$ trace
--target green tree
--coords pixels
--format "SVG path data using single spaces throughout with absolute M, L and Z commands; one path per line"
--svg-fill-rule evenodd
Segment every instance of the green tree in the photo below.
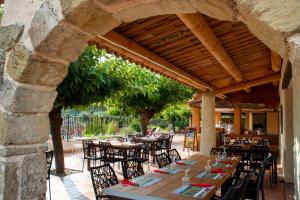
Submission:
M 62 121 L 61 112 L 62 108 L 84 106 L 94 103 L 104 101 L 106 97 L 110 96 L 123 87 L 120 79 L 114 76 L 113 75 L 118 63 L 114 62 L 114 60 L 109 58 L 112 56 L 108 54 L 103 50 L 99 50 L 94 46 L 89 46 L 81 55 L 78 60 L 70 64 L 67 77 L 64 80 L 57 88 L 58 94 L 52 110 L 49 115 L 52 138 L 56 163 L 56 171 L 59 173 L 64 173 L 64 158 L 62 141 L 60 132 Z
M 176 121 L 178 121 L 185 120 L 191 116 L 191 110 L 186 104 L 180 103 L 176 103 L 178 104 L 168 104 L 165 108 L 161 113 L 163 117 L 171 123 L 174 134 L 176 133 Z
M 131 64 L 127 62 L 120 62 L 118 74 L 119 78 L 126 82 L 123 90 L 119 91 L 117 97 L 115 97 L 115 101 L 124 112 L 132 113 L 132 116 L 139 117 L 142 131 L 144 135 L 147 133 L 147 127 L 152 117 L 157 113 L 164 109 L 167 104 L 172 104 L 185 101 L 189 99 L 192 95 L 194 91 L 190 88 L 180 83 L 174 81 L 168 78 L 161 76 L 150 71 L 142 68 L 134 64 Z

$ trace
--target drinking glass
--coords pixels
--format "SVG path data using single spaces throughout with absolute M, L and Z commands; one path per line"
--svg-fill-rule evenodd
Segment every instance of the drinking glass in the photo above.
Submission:
M 221 160 L 221 152 L 217 152 L 216 162 L 220 162 Z
M 224 148 L 222 153 L 222 157 L 224 158 L 228 157 L 227 156 L 226 148 Z
M 187 149 L 188 153 L 187 158 L 187 162 L 191 161 L 190 160 L 190 148 Z

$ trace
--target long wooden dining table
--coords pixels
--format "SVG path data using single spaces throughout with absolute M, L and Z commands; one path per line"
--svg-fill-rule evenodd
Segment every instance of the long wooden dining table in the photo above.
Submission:
M 190 170 L 188 172 L 191 183 L 202 184 L 211 184 L 213 187 L 202 199 L 208 200 L 215 194 L 217 190 L 221 188 L 224 183 L 230 178 L 236 167 L 240 161 L 240 157 L 229 157 L 223 160 L 229 160 L 226 162 L 231 162 L 230 167 L 223 166 L 222 168 L 225 171 L 219 179 L 207 178 L 197 178 L 196 176 L 201 173 L 205 172 L 205 166 L 210 159 L 213 164 L 215 161 L 216 156 L 207 156 L 196 154 L 191 156 L 191 160 L 196 162 L 192 165 L 181 165 L 173 164 L 173 168 L 179 169 L 178 173 L 174 174 L 164 174 L 152 172 L 143 176 L 146 177 L 156 178 L 160 179 L 160 181 L 152 185 L 145 187 L 135 186 L 131 186 L 120 184 L 110 187 L 104 190 L 105 193 L 112 196 L 112 199 L 125 199 L 148 200 L 160 200 L 164 199 L 181 200 L 186 199 L 186 196 L 175 194 L 174 193 L 175 190 L 182 186 L 182 178 L 184 177 L 186 168 Z M 189 197 L 189 199 L 197 199 L 193 197 Z

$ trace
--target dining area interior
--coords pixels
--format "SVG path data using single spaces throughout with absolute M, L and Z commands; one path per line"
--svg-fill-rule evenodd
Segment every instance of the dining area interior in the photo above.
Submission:
M 136 134 L 125 137 L 118 136 L 105 140 L 82 140 L 82 150 L 69 157 L 72 163 L 71 167 L 79 168 L 74 177 L 80 174 L 84 188 L 89 187 L 91 195 L 85 192 L 78 199 L 92 198 L 99 199 L 272 199 L 279 194 L 283 198 L 292 195 L 290 184 L 287 188 L 291 190 L 284 196 L 278 192 L 270 196 L 282 184 L 282 174 L 278 175 L 277 162 L 278 146 L 272 144 L 258 136 L 251 139 L 232 139 L 225 137 L 222 145 L 211 149 L 209 155 L 204 155 L 196 151 L 192 147 L 184 145 L 186 133 L 182 135 L 175 135 L 175 141 L 173 141 L 174 135 L 166 133 L 152 135 L 150 130 L 147 136 Z M 191 128 L 187 128 L 185 132 L 195 130 Z M 46 154 L 51 158 L 51 150 Z M 47 196 L 51 196 L 51 186 Z M 49 174 L 51 169 L 51 161 L 50 163 Z

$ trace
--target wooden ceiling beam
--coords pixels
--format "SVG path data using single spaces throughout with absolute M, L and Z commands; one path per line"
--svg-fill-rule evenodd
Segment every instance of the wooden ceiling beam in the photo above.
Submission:
M 271 62 L 272 70 L 275 72 L 277 72 L 281 70 L 282 63 L 282 59 L 280 55 L 279 55 L 273 51 L 271 51 Z
M 177 14 L 177 15 L 182 21 L 195 35 L 216 59 L 233 78 L 238 82 L 243 80 L 243 77 L 240 71 L 228 54 L 206 21 L 203 16 L 199 13 L 189 13 L 187 14 Z
M 236 84 L 221 88 L 218 88 L 212 91 L 216 96 L 222 94 L 224 94 L 234 92 L 241 90 L 243 90 L 246 88 L 252 87 L 265 84 L 271 82 L 280 80 L 281 75 L 280 72 L 278 72 L 270 75 L 255 79 L 251 80 L 241 83 Z M 194 101 L 198 101 L 200 100 L 203 93 L 204 92 L 198 92 L 197 95 L 194 96 Z
M 152 69 L 160 73 L 173 78 L 203 91 L 212 90 L 215 88 L 212 85 L 201 79 L 185 71 L 145 48 L 115 31 L 112 31 L 103 36 L 98 36 L 93 42 L 99 43 L 104 46 L 113 51 L 117 52 L 121 55 L 131 58 L 136 61 L 139 62 L 148 68 Z
M 249 94 L 251 93 L 251 87 L 247 87 L 249 88 L 244 88 L 244 91 Z

